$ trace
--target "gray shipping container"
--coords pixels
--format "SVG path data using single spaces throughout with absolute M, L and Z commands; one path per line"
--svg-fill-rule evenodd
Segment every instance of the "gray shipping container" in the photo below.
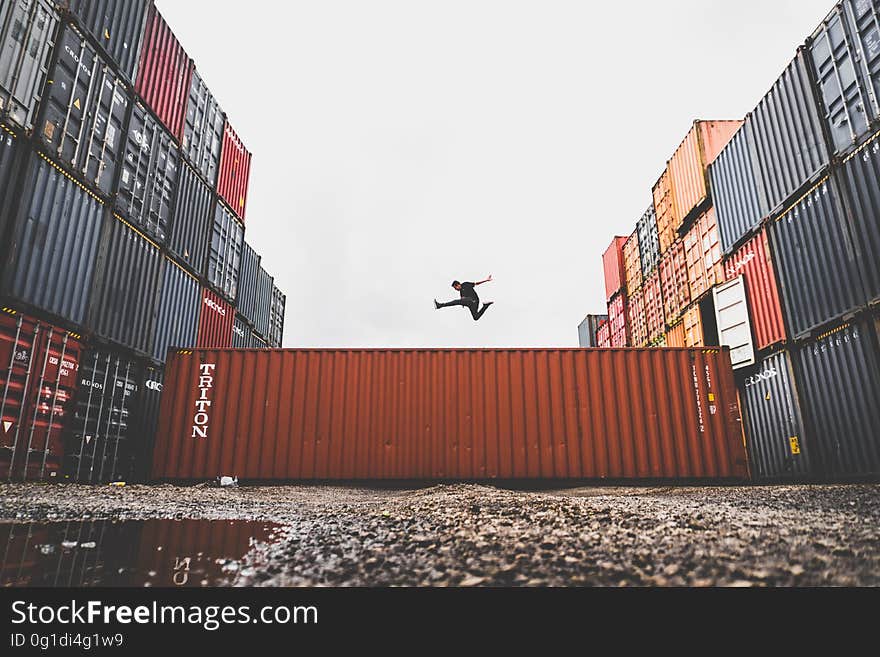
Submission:
M 833 178 L 828 178 L 807 194 L 788 212 L 770 224 L 769 231 L 772 251 L 780 286 L 788 333 L 796 340 L 806 337 L 813 331 L 829 324 L 866 305 L 866 297 L 859 274 L 855 253 L 845 218 L 838 187 Z
M 584 348 L 594 348 L 598 347 L 597 334 L 602 323 L 608 321 L 608 315 L 588 315 L 578 327 L 579 347 Z
M 657 223 L 655 210 L 653 203 L 637 223 L 637 229 L 639 236 L 640 255 L 643 275 L 646 279 L 655 270 L 659 263 L 660 257 L 660 248 Z
M 20 146 L 20 138 L 0 124 L 0 261 L 1 263 L 8 240 L 5 233 L 9 223 L 10 218 L 14 210 L 14 204 L 18 199 L 17 193 L 20 188 L 20 172 L 23 168 L 21 161 L 24 155 Z
M 203 273 L 206 261 L 216 200 L 214 194 L 201 180 L 193 169 L 185 163 L 181 163 L 179 181 L 174 208 L 168 247 L 178 260 L 199 275 Z
M 814 474 L 807 440 L 804 434 L 804 424 L 790 354 L 784 350 L 763 358 L 746 372 L 739 384 L 752 477 L 758 481 L 769 481 L 787 478 L 805 478 Z
M 207 264 L 206 278 L 216 291 L 232 304 L 236 299 L 242 254 L 244 230 L 243 226 L 234 215 L 224 204 L 217 202 L 212 231 L 211 244 Z
M 841 3 L 835 7 L 813 34 L 809 42 L 809 47 L 816 75 L 822 112 L 836 152 L 843 153 L 857 144 L 869 131 L 869 122 L 873 115 L 868 88 L 858 70 L 858 55 L 856 42 L 847 24 L 845 16 L 848 7 Z
M 79 325 L 84 323 L 91 294 L 91 284 L 95 270 L 105 206 L 100 200 L 42 156 L 31 153 L 20 203 L 10 231 L 8 258 L 4 268 L 3 291 L 23 302 Z
M 844 162 L 838 172 L 842 185 L 846 191 L 846 199 L 849 209 L 851 228 L 858 254 L 859 268 L 869 301 L 873 304 L 880 303 L 880 135 L 874 139 Z
M 758 183 L 763 186 L 770 212 L 776 214 L 785 210 L 794 196 L 810 182 L 817 182 L 831 159 L 824 135 L 804 49 L 799 49 L 797 55 L 757 107 L 747 118 L 754 141 L 754 151 L 758 169 Z
M 269 334 L 267 338 L 269 348 L 282 348 L 283 342 L 285 315 L 286 297 L 277 287 L 273 285 L 272 305 L 271 308 Z
M 152 355 L 155 360 L 165 363 L 169 347 L 190 348 L 195 345 L 201 301 L 201 287 L 197 279 L 169 259 L 164 259 L 160 299 Z
M 144 231 L 152 238 L 163 244 L 166 240 L 172 207 L 178 183 L 179 155 L 175 141 L 162 124 L 158 121 L 139 103 L 134 104 L 126 138 L 125 154 L 119 181 L 116 208 L 127 219 Z
M 61 33 L 51 76 L 47 85 L 38 132 L 38 136 L 52 157 L 106 195 L 111 193 L 124 142 L 125 127 L 130 101 L 130 90 L 79 31 L 67 24 Z
M 880 351 L 874 326 L 869 320 L 855 325 L 846 325 L 824 336 L 801 350 L 797 357 L 798 388 L 801 392 L 805 419 L 815 437 L 811 445 L 821 458 L 823 470 L 828 477 L 860 476 L 880 473 Z
M 742 240 L 762 223 L 769 211 L 763 187 L 757 184 L 756 165 L 752 150 L 751 122 L 746 121 L 721 153 L 709 167 L 712 199 L 715 207 L 723 253 L 730 255 Z
M 139 400 L 143 366 L 139 360 L 97 348 L 84 352 L 81 359 L 78 372 L 79 383 L 76 395 L 75 412 L 69 422 L 65 448 L 64 478 L 82 483 L 102 483 L 128 480 L 133 466 L 132 435 L 137 431 L 132 422 Z
M 76 15 L 80 25 L 89 31 L 129 82 L 134 81 L 145 28 L 148 8 L 152 4 L 152 0 L 68 0 L 69 11 Z
M 250 343 L 248 348 L 253 349 L 268 349 L 269 347 L 268 343 L 255 333 L 252 333 L 251 336 Z
M 258 280 L 255 298 L 255 309 L 253 325 L 255 334 L 265 339 L 269 339 L 271 327 L 271 317 L 274 289 L 274 279 L 261 266 L 258 271 Z
M 143 482 L 149 480 L 152 467 L 153 450 L 158 423 L 162 393 L 164 386 L 164 367 L 148 364 L 144 369 L 144 374 L 141 389 L 141 402 L 138 407 L 136 425 L 138 429 L 138 439 L 133 451 L 135 455 L 134 462 L 134 470 L 131 477 L 134 482 Z
M 847 16 L 857 44 L 857 51 L 859 55 L 859 62 L 868 88 L 871 113 L 874 120 L 880 120 L 880 0 L 844 0 L 848 11 Z
M 238 314 L 236 314 L 233 325 L 232 338 L 232 347 L 238 349 L 244 349 L 251 348 L 252 340 L 252 331 L 245 319 Z
M 59 21 L 57 14 L 49 0 L 4 0 L 0 5 L 0 117 L 29 131 L 33 127 L 47 73 Z
M 154 330 L 157 314 L 157 294 L 162 260 L 159 247 L 146 239 L 129 225 L 115 217 L 108 217 L 107 226 L 104 232 L 95 282 L 89 325 L 98 335 L 126 348 L 145 354 L 152 354 Z
M 236 303 L 237 310 L 252 327 L 255 322 L 261 256 L 244 240 L 242 251 L 242 255 Z
M 217 177 L 226 118 L 221 108 L 197 71 L 193 72 L 189 96 L 181 150 L 212 188 L 216 188 Z

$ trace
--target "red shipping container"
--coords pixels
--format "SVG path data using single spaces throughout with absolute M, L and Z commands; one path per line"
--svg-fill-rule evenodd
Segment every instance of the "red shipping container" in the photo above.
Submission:
M 228 122 L 225 127 L 217 189 L 219 194 L 238 217 L 244 222 L 245 219 L 251 162 L 252 156 Z
M 727 281 L 732 280 L 741 274 L 745 277 L 749 311 L 757 348 L 761 350 L 786 340 L 786 335 L 782 310 L 776 275 L 765 230 L 764 229 L 725 261 L 725 272 Z
M 231 305 L 209 289 L 204 288 L 203 293 L 196 344 L 197 348 L 228 348 L 232 346 L 232 333 L 235 313 Z
M 609 303 L 609 324 L 611 328 L 611 346 L 617 348 L 629 347 L 629 339 L 627 303 L 626 295 L 618 294 Z
M 679 479 L 744 479 L 749 476 L 738 399 L 728 350 L 507 349 L 503 350 L 234 350 L 179 352 L 169 357 L 154 453 L 154 479 L 197 480 L 226 475 L 245 480 L 347 481 L 366 480 Z
M 692 300 L 698 300 L 716 285 L 724 282 L 724 267 L 715 211 L 714 208 L 710 208 L 700 216 L 684 238 L 684 247 L 687 265 L 689 286 Z
M 597 346 L 600 348 L 609 348 L 612 346 L 611 341 L 611 325 L 609 321 L 604 321 L 601 325 L 597 333 Z
M 683 241 L 678 239 L 661 258 L 659 268 L 666 321 L 670 324 L 674 323 L 690 304 L 691 300 L 690 288 L 688 280 L 688 273 Z
M 635 231 L 627 240 L 624 245 L 624 262 L 627 292 L 630 296 L 641 287 L 643 281 L 640 249 L 638 231 Z
M 63 433 L 67 419 L 74 412 L 71 403 L 77 384 L 77 373 L 81 352 L 80 338 L 54 326 L 4 308 L 0 313 L 0 479 L 57 480 L 61 470 L 64 451 Z
M 182 139 L 186 110 L 194 64 L 187 54 L 158 10 L 153 5 L 148 18 L 136 83 L 136 91 L 150 107 L 179 143 Z
M 659 270 L 655 270 L 646 280 L 643 288 L 644 292 L 644 307 L 646 318 L 647 339 L 649 344 L 653 345 L 659 340 L 665 336 L 666 328 L 666 323 L 663 296 Z
M 603 255 L 603 261 L 606 295 L 606 300 L 610 300 L 614 295 L 621 291 L 625 284 L 625 272 L 623 248 L 628 238 L 619 236 L 614 238 L 613 242 Z
M 645 310 L 643 290 L 641 289 L 630 296 L 629 300 L 627 316 L 627 321 L 629 328 L 631 346 L 639 348 L 647 345 L 648 341 L 648 337 L 647 320 Z

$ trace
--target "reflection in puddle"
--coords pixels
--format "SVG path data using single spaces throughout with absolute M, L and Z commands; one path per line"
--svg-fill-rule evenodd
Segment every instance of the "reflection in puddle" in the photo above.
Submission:
M 138 587 L 145 586 L 168 587 L 191 587 L 228 585 L 235 575 L 236 561 L 242 558 L 256 541 L 272 541 L 278 524 L 242 521 L 174 520 L 150 520 L 146 521 L 79 521 L 40 523 L 0 522 L 0 587 Z

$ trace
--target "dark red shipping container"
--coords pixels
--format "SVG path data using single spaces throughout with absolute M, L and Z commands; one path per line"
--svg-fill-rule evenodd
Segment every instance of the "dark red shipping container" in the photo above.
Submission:
M 610 301 L 608 306 L 609 314 L 609 323 L 611 327 L 611 346 L 618 348 L 628 347 L 630 339 L 628 323 L 628 312 L 626 295 L 619 294 Z
M 158 10 L 153 6 L 150 11 L 137 76 L 136 91 L 147 103 L 179 143 L 182 138 L 186 110 L 194 64 L 187 54 Z
M 623 248 L 628 238 L 619 236 L 614 238 L 613 242 L 603 255 L 603 262 L 605 282 L 606 300 L 609 300 L 622 289 L 625 283 L 625 272 Z
M 600 348 L 611 348 L 611 323 L 608 321 L 602 323 L 597 333 L 597 346 Z
M 202 349 L 220 349 L 232 347 L 232 334 L 235 312 L 231 305 L 209 289 L 205 288 L 203 292 L 196 346 Z
M 731 281 L 742 273 L 745 278 L 750 317 L 757 348 L 761 350 L 785 341 L 786 337 L 782 310 L 776 275 L 765 230 L 764 229 L 731 256 L 724 261 L 726 280 Z
M 4 480 L 55 480 L 61 471 L 63 454 L 63 431 L 68 418 L 72 413 L 71 401 L 76 389 L 81 347 L 79 337 L 35 319 L 5 308 L 0 311 L 0 477 Z
M 245 221 L 246 208 L 251 162 L 251 154 L 227 121 L 224 133 L 221 161 L 217 187 L 218 193 L 241 220 Z
M 156 479 L 193 480 L 228 475 L 247 480 L 300 480 L 673 479 L 744 479 L 749 477 L 737 394 L 728 350 L 515 349 L 511 350 L 235 350 L 177 352 L 169 359 L 155 448 L 153 474 Z

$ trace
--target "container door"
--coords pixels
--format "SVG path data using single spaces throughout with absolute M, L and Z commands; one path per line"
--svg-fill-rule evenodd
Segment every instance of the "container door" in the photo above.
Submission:
M 753 340 L 746 293 L 744 276 L 740 275 L 730 282 L 717 286 L 713 289 L 715 312 L 721 346 L 730 346 L 732 363 L 735 370 L 753 365 L 756 361 L 754 340 Z

